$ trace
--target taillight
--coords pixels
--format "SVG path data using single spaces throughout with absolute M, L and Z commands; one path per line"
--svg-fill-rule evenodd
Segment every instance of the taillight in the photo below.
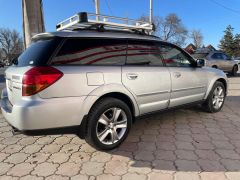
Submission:
M 63 73 L 55 68 L 45 66 L 47 67 L 34 67 L 25 73 L 23 77 L 22 84 L 22 95 L 25 96 L 30 96 L 35 94 L 45 89 L 56 82 L 58 80 L 63 76 Z

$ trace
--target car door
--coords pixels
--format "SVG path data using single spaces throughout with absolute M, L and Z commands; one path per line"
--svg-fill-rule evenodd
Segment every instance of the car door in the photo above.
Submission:
M 222 52 L 222 56 L 224 60 L 224 69 L 227 71 L 231 71 L 233 69 L 233 65 L 235 64 L 233 60 L 227 55 L 223 53 Z
M 204 97 L 207 87 L 207 77 L 206 77 L 203 69 L 196 67 L 196 63 L 194 59 L 189 55 L 185 52 L 179 48 L 175 46 L 167 44 L 163 44 L 161 48 L 163 57 L 163 60 L 168 68 L 171 76 L 171 91 L 170 102 L 169 107 L 172 107 L 189 103 L 202 100 Z
M 217 66 L 218 69 L 220 69 L 224 71 L 226 71 L 226 60 L 224 60 L 224 55 L 223 57 L 222 53 L 216 52 L 218 53 L 213 53 L 211 57 L 211 62 L 212 66 Z
M 128 40 L 127 56 L 126 65 L 122 67 L 122 82 L 127 89 L 134 95 L 139 106 L 140 114 L 143 114 L 167 108 L 169 103 L 170 96 L 171 82 L 170 74 L 168 68 L 164 67 L 161 57 L 159 49 L 154 42 L 135 40 Z

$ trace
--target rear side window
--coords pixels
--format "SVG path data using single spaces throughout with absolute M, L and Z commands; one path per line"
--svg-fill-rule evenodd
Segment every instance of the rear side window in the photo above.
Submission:
M 210 57 L 217 60 L 219 60 L 223 59 L 223 57 L 221 53 L 215 53 Z
M 134 40 L 129 40 L 128 43 L 127 55 L 127 59 L 126 64 L 129 65 L 141 65 L 145 66 L 149 65 L 154 66 L 163 66 L 163 63 L 161 57 L 161 52 L 159 48 L 155 42 L 142 41 Z
M 52 63 L 54 65 L 123 65 L 125 64 L 126 56 L 126 49 L 127 45 L 125 40 L 111 39 L 95 39 L 87 38 L 85 39 L 67 39 L 64 43 L 55 57 L 53 58 Z
M 18 57 L 16 62 L 15 63 L 16 66 L 43 66 L 47 65 L 48 62 L 50 58 L 61 41 L 61 38 L 53 38 L 49 39 L 44 39 L 36 41 L 31 44 L 29 48 L 28 48 Z

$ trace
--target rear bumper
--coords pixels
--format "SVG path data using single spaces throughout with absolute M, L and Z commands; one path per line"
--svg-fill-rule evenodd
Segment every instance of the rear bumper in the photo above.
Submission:
M 17 129 L 22 131 L 29 130 L 34 130 L 55 128 L 73 126 L 80 125 L 83 118 L 85 114 L 83 113 L 82 108 L 86 96 L 78 97 L 57 98 L 47 99 L 43 99 L 39 98 L 33 99 L 24 98 L 12 106 L 10 102 L 9 102 L 6 90 L 4 89 L 2 92 L 1 107 L 2 113 L 5 118 L 8 122 L 11 125 Z

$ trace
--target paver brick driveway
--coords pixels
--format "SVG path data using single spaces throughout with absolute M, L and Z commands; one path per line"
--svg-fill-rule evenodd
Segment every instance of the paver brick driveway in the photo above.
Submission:
M 142 180 L 146 179 L 169 180 L 173 179 L 182 180 L 186 180 L 190 179 L 194 180 L 203 179 L 219 180 L 223 179 L 236 180 L 240 179 L 240 77 L 236 78 L 230 78 L 231 83 L 229 96 L 224 107 L 223 111 L 215 114 L 204 113 L 199 107 L 195 107 L 166 112 L 146 118 L 140 120 L 135 123 L 128 138 L 118 149 L 108 152 L 101 152 L 92 148 L 82 140 L 73 134 L 61 134 L 61 131 L 53 135 L 43 135 L 33 136 L 19 135 L 13 136 L 10 127 L 1 115 L 0 121 L 0 179 L 55 179 L 59 180 L 64 179 L 76 179 L 85 180 L 90 179 L 115 180 Z

